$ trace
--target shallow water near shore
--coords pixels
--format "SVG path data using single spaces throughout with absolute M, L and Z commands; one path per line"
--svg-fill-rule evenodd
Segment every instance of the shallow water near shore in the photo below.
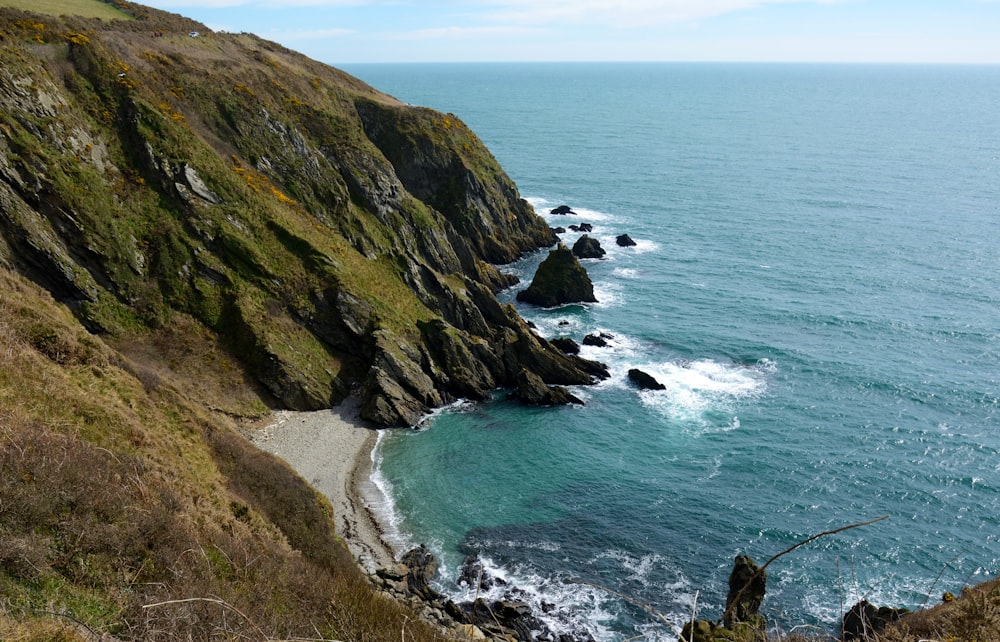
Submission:
M 456 405 L 434 415 L 417 431 L 388 432 L 378 442 L 376 479 L 391 498 L 386 510 L 400 544 L 426 542 L 444 559 L 443 590 L 459 595 L 454 579 L 464 556 L 474 552 L 524 588 L 551 624 L 615 641 L 644 634 L 672 638 L 641 609 L 587 583 L 599 584 L 648 604 L 679 622 L 689 615 L 696 593 L 699 612 L 712 619 L 721 615 L 729 567 L 738 552 L 762 561 L 812 534 L 889 513 L 885 522 L 818 540 L 772 565 L 764 614 L 777 627 L 834 625 L 842 609 L 862 596 L 882 605 L 917 607 L 947 591 L 994 576 L 1000 561 L 1000 313 L 1000 113 L 996 109 L 999 67 L 820 65 L 494 65 L 350 65 L 346 70 L 404 101 L 456 114 L 478 133 L 535 208 L 555 225 L 590 222 L 608 257 L 585 262 L 601 302 L 547 310 L 517 305 L 545 337 L 613 334 L 607 348 L 585 347 L 582 355 L 608 363 L 613 377 L 595 386 L 574 388 L 586 407 L 527 408 L 505 401 Z M 625 378 L 633 366 L 653 374 L 667 390 L 640 393 Z M 529 281 L 544 251 L 505 268 Z M 548 210 L 566 202 L 577 215 L 549 216 Z M 619 249 L 613 239 L 627 232 L 639 245 Z M 517 287 L 501 296 L 512 303 Z

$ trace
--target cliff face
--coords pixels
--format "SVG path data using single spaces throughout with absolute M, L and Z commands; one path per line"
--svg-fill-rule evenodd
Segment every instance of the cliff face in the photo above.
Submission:
M 458 118 L 403 104 L 338 71 L 251 35 L 218 34 L 177 16 L 123 3 L 136 20 L 105 23 L 71 18 L 46 18 L 0 10 L 0 264 L 36 282 L 67 306 L 91 332 L 133 338 L 169 326 L 179 315 L 194 319 L 223 339 L 225 346 L 278 402 L 293 409 L 322 409 L 357 390 L 367 418 L 383 425 L 409 425 L 429 409 L 461 396 L 481 398 L 492 388 L 513 385 L 524 367 L 551 384 L 589 384 L 601 368 L 557 350 L 532 333 L 511 307 L 499 305 L 494 294 L 512 283 L 493 266 L 556 241 L 479 140 Z

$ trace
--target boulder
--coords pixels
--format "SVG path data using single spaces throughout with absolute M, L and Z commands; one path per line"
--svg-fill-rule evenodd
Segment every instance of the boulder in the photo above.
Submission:
M 766 572 L 756 565 L 750 557 L 744 555 L 740 555 L 735 558 L 733 567 L 728 581 L 729 587 L 723 621 L 726 627 L 731 628 L 737 623 L 744 622 L 750 622 L 757 619 L 759 608 L 765 596 L 767 576 Z
M 601 246 L 597 239 L 584 234 L 575 242 L 572 251 L 576 257 L 584 259 L 602 259 L 607 252 Z
M 580 350 L 580 346 L 572 339 L 567 337 L 559 337 L 550 340 L 550 343 L 563 352 L 567 354 L 579 354 Z
M 909 611 L 904 608 L 877 607 L 866 600 L 861 600 L 850 609 L 842 618 L 842 640 L 866 640 L 871 639 L 887 625 L 897 620 Z
M 592 232 L 593 230 L 593 226 L 589 223 L 583 223 L 578 226 L 579 227 L 579 231 L 584 232 Z
M 580 226 L 578 225 L 572 224 L 568 226 L 570 231 L 576 232 L 580 232 Z
M 551 307 L 569 303 L 596 302 L 592 283 L 586 271 L 570 249 L 560 243 L 539 266 L 529 287 L 517 294 L 517 300 L 545 307 Z
M 565 234 L 567 230 L 565 229 L 567 228 L 560 226 L 559 226 L 551 228 L 554 234 Z
M 517 377 L 517 388 L 515 392 L 511 393 L 510 398 L 515 399 L 530 405 L 561 405 L 574 404 L 583 405 L 583 401 L 573 395 L 564 386 L 547 386 L 539 375 L 523 368 Z
M 569 206 L 564 204 L 550 210 L 550 214 L 555 215 L 574 215 L 576 214 Z
M 650 390 L 665 390 L 666 386 L 657 381 L 654 377 L 645 372 L 638 369 L 630 369 L 627 374 L 629 380 L 641 389 Z
M 623 234 L 616 237 L 616 244 L 621 247 L 625 247 L 636 246 L 636 242 L 627 234 Z

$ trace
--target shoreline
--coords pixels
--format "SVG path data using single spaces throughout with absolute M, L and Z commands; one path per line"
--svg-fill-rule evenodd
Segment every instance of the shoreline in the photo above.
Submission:
M 274 412 L 266 426 L 250 431 L 249 438 L 255 446 L 284 460 L 305 480 L 328 499 L 333 506 L 336 529 L 361 568 L 373 575 L 377 569 L 394 564 L 396 553 L 388 541 L 373 509 L 371 498 L 381 494 L 371 479 L 373 467 L 372 454 L 377 442 L 378 431 L 360 417 L 360 401 L 350 397 L 339 405 L 328 410 L 305 412 L 281 410 Z

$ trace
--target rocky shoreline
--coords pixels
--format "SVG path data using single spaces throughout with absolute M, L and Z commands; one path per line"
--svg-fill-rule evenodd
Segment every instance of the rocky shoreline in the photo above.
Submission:
M 377 516 L 380 492 L 372 481 L 372 452 L 377 442 L 377 430 L 360 416 L 360 401 L 352 397 L 331 410 L 306 412 L 276 411 L 266 426 L 253 431 L 248 437 L 257 447 L 282 459 L 332 503 L 337 531 L 358 563 L 379 590 L 405 603 L 425 620 L 467 639 L 535 640 L 539 642 L 584 642 L 593 640 L 552 631 L 519 596 L 518 587 L 504 585 L 503 598 L 492 600 L 480 598 L 464 603 L 456 603 L 430 586 L 437 571 L 437 560 L 423 545 L 408 551 L 394 550 Z M 486 589 L 503 584 L 503 580 L 489 576 L 477 559 L 469 558 L 458 581 Z

